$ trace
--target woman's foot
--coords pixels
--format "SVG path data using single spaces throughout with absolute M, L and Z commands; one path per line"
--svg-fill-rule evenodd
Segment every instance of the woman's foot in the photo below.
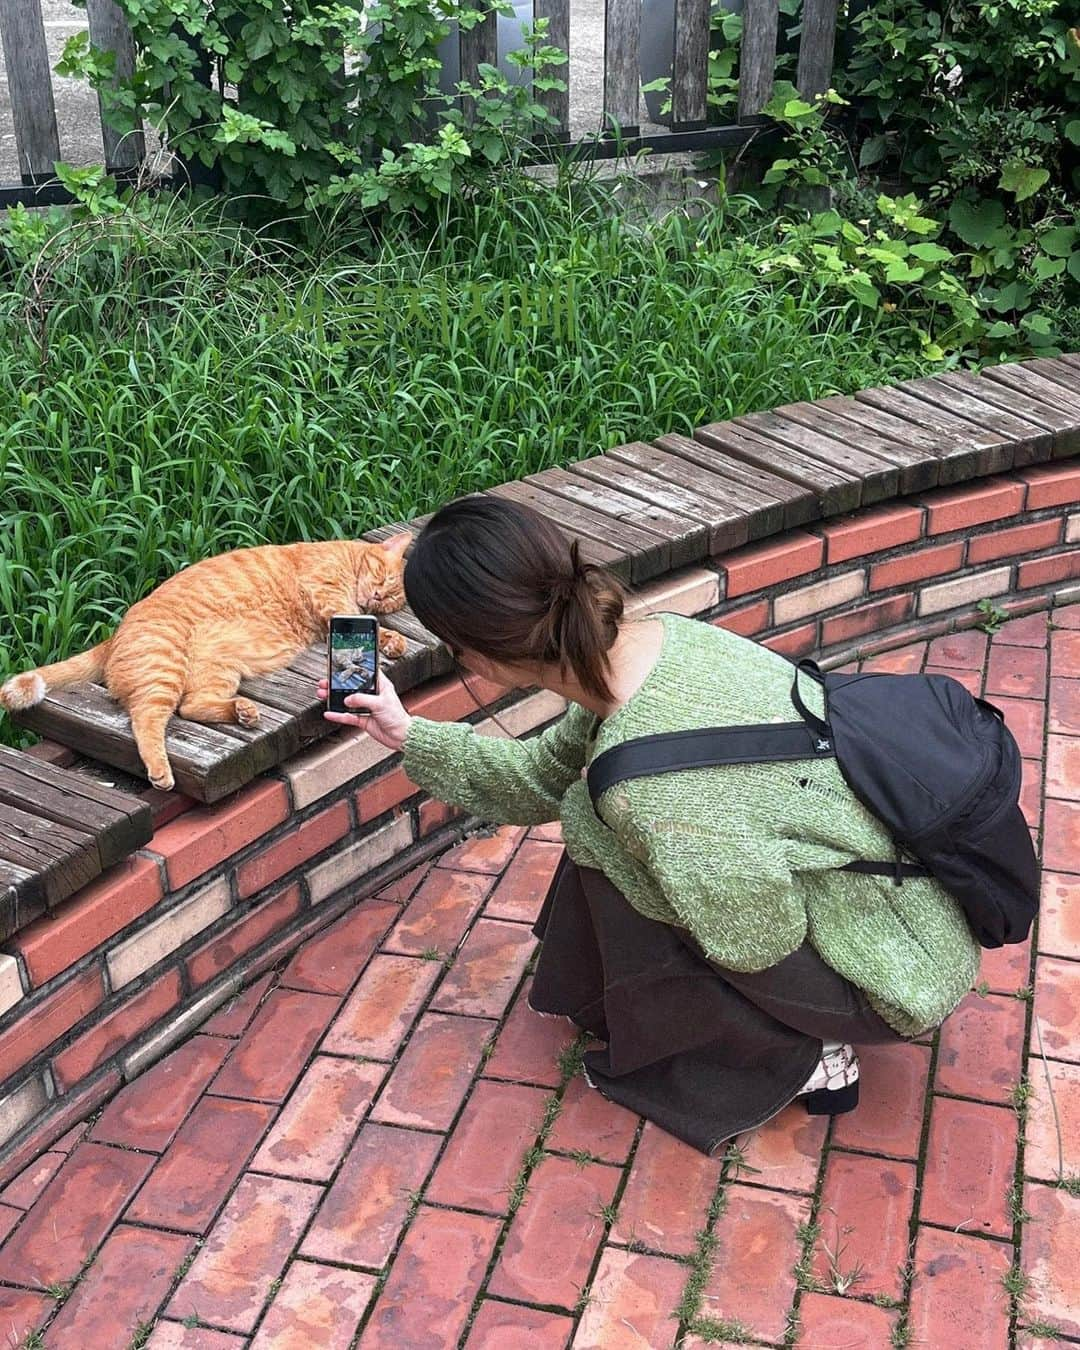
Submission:
M 825 1041 L 823 1045 L 821 1057 L 814 1071 L 796 1096 L 805 1098 L 807 1113 L 817 1115 L 834 1115 L 852 1110 L 858 1104 L 859 1088 L 859 1067 L 857 1055 L 850 1044 Z

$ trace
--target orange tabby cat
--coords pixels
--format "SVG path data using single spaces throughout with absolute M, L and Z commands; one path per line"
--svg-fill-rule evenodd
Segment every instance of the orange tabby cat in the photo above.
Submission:
M 16 675 L 0 687 L 0 705 L 12 711 L 38 704 L 48 690 L 100 679 L 130 714 L 133 734 L 150 782 L 161 790 L 175 785 L 165 746 L 165 726 L 173 714 L 204 723 L 236 722 L 249 728 L 258 722 L 258 707 L 249 699 L 236 696 L 241 677 L 280 670 L 300 651 L 326 635 L 331 614 L 388 613 L 404 606 L 403 555 L 413 536 L 404 532 L 380 544 L 357 541 L 305 542 L 238 549 L 200 561 L 175 574 L 127 611 L 113 635 L 93 648 L 61 662 Z M 389 657 L 402 655 L 407 644 L 400 634 L 380 628 L 380 648 Z

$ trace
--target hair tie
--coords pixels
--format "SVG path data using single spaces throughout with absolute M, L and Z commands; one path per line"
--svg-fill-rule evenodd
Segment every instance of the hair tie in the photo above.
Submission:
M 577 583 L 577 576 L 558 576 L 548 585 L 551 605 L 565 605 L 569 603 L 575 591 Z

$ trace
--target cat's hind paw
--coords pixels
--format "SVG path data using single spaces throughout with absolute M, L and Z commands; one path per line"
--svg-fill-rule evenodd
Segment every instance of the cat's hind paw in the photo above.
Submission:
M 171 791 L 175 785 L 174 777 L 170 766 L 166 761 L 165 767 L 156 771 L 148 771 L 148 777 L 152 786 L 161 791 Z
M 247 698 L 238 698 L 234 701 L 235 717 L 237 722 L 243 727 L 255 727 L 259 721 L 259 710 L 256 704 Z
M 45 682 L 35 670 L 13 676 L 0 687 L 0 705 L 10 712 L 19 711 L 36 705 L 44 698 L 47 691 Z

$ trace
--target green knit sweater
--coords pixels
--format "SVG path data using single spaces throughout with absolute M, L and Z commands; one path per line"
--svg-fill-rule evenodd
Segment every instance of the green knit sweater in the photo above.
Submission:
M 873 1008 L 902 1036 L 916 1036 L 939 1024 L 970 989 L 980 955 L 959 904 L 932 878 L 907 879 L 899 888 L 889 878 L 833 870 L 853 859 L 892 860 L 890 833 L 847 788 L 834 759 L 716 766 L 616 783 L 601 796 L 597 818 L 582 774 L 591 757 L 622 741 L 654 732 L 720 725 L 792 720 L 792 663 L 762 645 L 707 623 L 664 613 L 664 639 L 657 664 L 630 699 L 604 720 L 577 704 L 540 736 L 524 742 L 477 735 L 469 725 L 414 717 L 404 745 L 404 768 L 411 780 L 440 799 L 502 823 L 534 824 L 560 818 L 568 854 L 580 865 L 601 869 L 640 914 L 689 929 L 712 960 L 735 971 L 757 971 L 775 964 L 808 939 L 826 963 L 865 992 Z M 806 678 L 799 684 L 809 708 L 823 715 L 822 690 Z

